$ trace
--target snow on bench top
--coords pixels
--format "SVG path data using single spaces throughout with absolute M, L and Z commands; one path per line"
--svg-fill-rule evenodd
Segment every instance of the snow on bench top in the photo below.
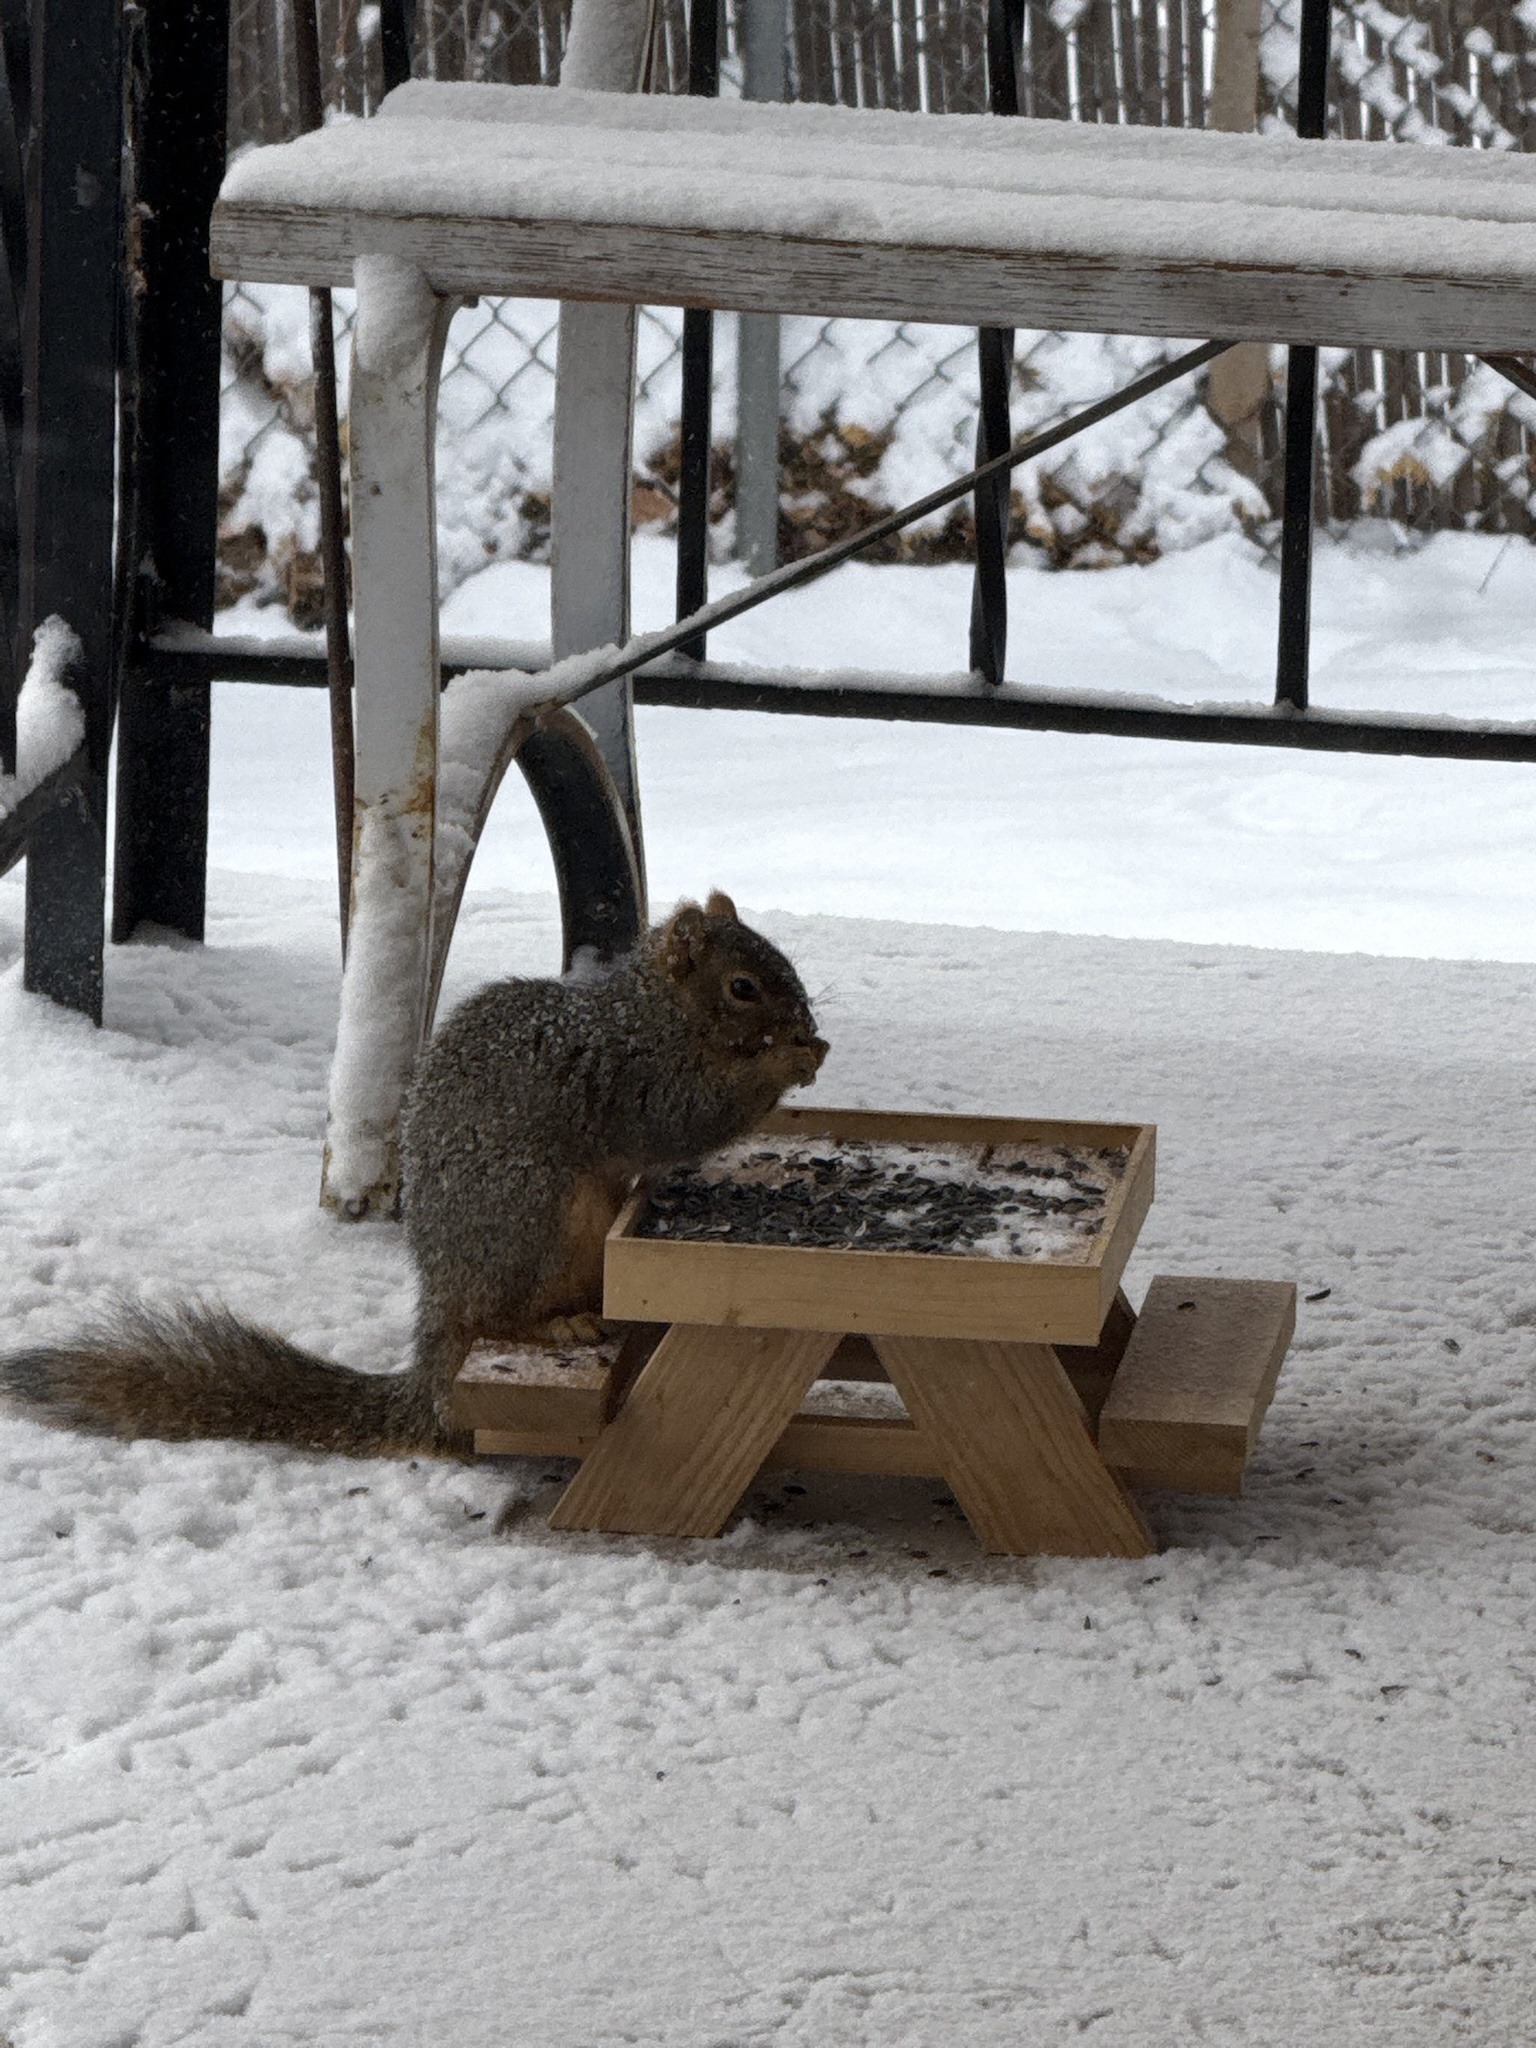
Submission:
M 340 121 L 296 141 L 251 151 L 229 170 L 221 196 L 223 203 L 495 219 L 519 214 L 712 227 L 726 225 L 840 236 L 851 229 L 886 240 L 909 234 L 942 246 L 963 219 L 966 240 L 1018 248 L 1031 219 L 1009 200 L 1051 198 L 1092 220 L 1111 199 L 1136 219 L 1138 241 L 1151 233 L 1150 215 L 1175 205 L 1218 227 L 1256 209 L 1278 236 L 1294 230 L 1285 217 L 1304 213 L 1308 232 L 1329 235 L 1366 215 L 1377 230 L 1389 220 L 1436 225 L 1432 257 L 1454 258 L 1445 227 L 1536 226 L 1536 158 L 1519 153 L 1427 148 L 973 115 L 936 116 L 885 111 L 416 81 L 390 95 L 373 121 Z M 1187 220 L 1151 240 L 1209 255 Z
M 301 282 L 346 281 L 351 256 L 375 250 L 412 255 L 440 289 L 466 288 L 469 243 L 483 272 L 478 288 L 541 291 L 551 296 L 619 297 L 644 257 L 690 236 L 705 270 L 712 241 L 720 275 L 703 277 L 689 302 L 754 307 L 769 296 L 786 310 L 820 311 L 861 288 L 853 274 L 886 252 L 904 260 L 908 291 L 943 300 L 940 258 L 962 292 L 968 259 L 1011 260 L 1108 272 L 1293 273 L 1498 289 L 1536 284 L 1536 159 L 1509 153 L 1068 123 L 418 81 L 399 88 L 372 121 L 339 122 L 294 142 L 253 151 L 229 170 L 215 217 L 215 266 L 222 274 Z M 840 264 L 843 276 L 806 273 L 806 252 Z M 1494 347 L 1534 332 L 1525 308 Z M 778 290 L 768 279 L 775 243 L 785 245 Z M 658 286 L 679 281 L 663 254 Z M 944 317 L 915 303 L 911 317 Z M 1191 333 L 1193 326 L 1127 330 Z

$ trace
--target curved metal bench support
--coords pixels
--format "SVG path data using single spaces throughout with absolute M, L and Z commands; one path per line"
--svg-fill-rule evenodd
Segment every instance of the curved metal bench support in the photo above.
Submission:
M 432 1028 L 452 937 L 474 853 L 505 774 L 515 759 L 541 813 L 555 866 L 562 914 L 563 971 L 569 971 L 584 956 L 607 961 L 633 945 L 645 923 L 643 893 L 623 802 L 590 727 L 572 710 L 559 708 L 513 716 L 497 745 L 477 750 L 479 761 L 456 759 L 452 688 L 444 718 L 444 757 L 437 838 L 431 970 L 426 1007 L 425 1031 Z
M 516 756 L 545 826 L 555 864 L 562 913 L 564 969 L 569 972 L 584 957 L 607 961 L 634 945 L 645 925 L 646 911 L 637 854 L 629 833 L 622 798 L 606 767 L 596 737 L 578 715 L 562 709 L 535 726 Z

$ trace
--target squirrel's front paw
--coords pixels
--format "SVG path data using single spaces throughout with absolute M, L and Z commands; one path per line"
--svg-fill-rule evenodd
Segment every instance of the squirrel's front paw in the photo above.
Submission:
M 600 1315 L 583 1312 L 568 1317 L 564 1316 L 553 1317 L 539 1327 L 535 1334 L 536 1341 L 556 1345 L 582 1344 L 587 1345 L 599 1343 L 604 1335 L 603 1324 Z

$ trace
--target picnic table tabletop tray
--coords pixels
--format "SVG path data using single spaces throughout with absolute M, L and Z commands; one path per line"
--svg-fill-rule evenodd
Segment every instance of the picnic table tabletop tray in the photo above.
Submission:
M 1088 1345 L 1096 1344 L 1154 1192 L 1155 1130 L 1154 1125 L 799 1108 L 775 1111 L 755 1135 L 803 1140 L 859 1141 L 941 1147 L 948 1151 L 1027 1145 L 1125 1151 L 1126 1165 L 1107 1196 L 1102 1221 L 1081 1257 L 1072 1260 L 657 1238 L 638 1235 L 651 1197 L 642 1190 L 620 1212 L 605 1246 L 603 1315 L 612 1320 Z

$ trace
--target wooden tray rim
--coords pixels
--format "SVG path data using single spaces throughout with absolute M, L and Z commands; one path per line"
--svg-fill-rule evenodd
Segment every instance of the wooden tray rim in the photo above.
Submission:
M 885 1138 L 892 1141 L 927 1142 L 916 1126 L 939 1130 L 935 1143 L 947 1142 L 1066 1144 L 1102 1149 L 1125 1146 L 1128 1163 L 1105 1205 L 1103 1222 L 1091 1241 L 1087 1257 L 1080 1260 L 993 1258 L 851 1246 L 794 1246 L 677 1239 L 642 1239 L 635 1233 L 650 1195 L 643 1186 L 625 1202 L 608 1234 L 608 1242 L 659 1246 L 705 1257 L 726 1253 L 775 1263 L 788 1259 L 843 1257 L 867 1261 L 953 1270 L 1092 1275 L 1097 1281 L 1125 1223 L 1138 1228 L 1154 1193 L 1156 1125 L 1053 1119 L 1024 1119 L 943 1113 L 791 1108 L 772 1111 L 751 1135 Z M 1134 1187 L 1138 1196 L 1134 1220 L 1127 1208 Z M 960 1141 L 959 1126 L 978 1134 Z

